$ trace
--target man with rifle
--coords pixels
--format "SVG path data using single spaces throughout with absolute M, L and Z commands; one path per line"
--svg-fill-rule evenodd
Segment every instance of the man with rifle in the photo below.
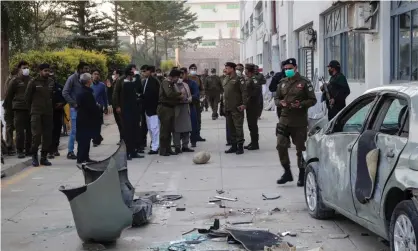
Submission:
M 328 84 L 323 81 L 323 85 L 321 86 L 321 90 L 323 93 L 322 97 L 322 101 L 325 101 L 327 106 L 328 112 L 328 119 L 331 120 L 346 106 L 346 99 L 350 93 L 350 89 L 345 76 L 341 72 L 341 67 L 339 62 L 333 59 L 328 65 L 328 71 L 331 77 Z

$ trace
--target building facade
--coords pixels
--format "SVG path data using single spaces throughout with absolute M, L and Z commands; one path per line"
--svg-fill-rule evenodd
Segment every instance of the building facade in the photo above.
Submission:
M 178 60 L 181 65 L 187 67 L 192 63 L 197 64 L 199 72 L 207 68 L 214 68 L 222 72 L 224 63 L 228 61 L 238 62 L 240 56 L 239 49 L 239 12 L 240 8 L 238 0 L 228 0 L 224 1 L 220 0 L 188 0 L 186 4 L 190 9 L 190 11 L 197 14 L 198 19 L 195 23 L 200 27 L 196 31 L 187 33 L 186 38 L 191 38 L 202 37 L 202 42 L 198 44 L 196 48 L 191 48 L 179 51 L 179 56 Z
M 291 57 L 297 58 L 299 71 L 308 78 L 314 80 L 321 76 L 328 77 L 327 66 L 330 60 L 338 60 L 342 66 L 342 71 L 347 77 L 351 90 L 350 101 L 362 94 L 365 90 L 382 85 L 418 80 L 418 1 L 378 1 L 371 4 L 367 2 L 343 1 L 242 1 L 240 5 L 241 19 L 240 18 L 241 38 L 245 41 L 241 46 L 241 61 L 256 63 L 262 65 L 253 59 L 263 51 L 263 68 L 267 70 L 279 70 L 281 61 Z M 268 13 L 269 17 L 262 19 L 266 24 L 257 24 L 257 30 L 264 26 L 268 28 L 264 33 L 264 41 L 257 40 L 260 36 L 251 31 L 251 17 L 255 17 L 259 13 L 257 9 L 260 5 L 264 7 L 263 13 Z M 270 46 L 270 56 L 264 54 L 267 50 L 264 46 Z M 266 57 L 272 57 L 272 60 L 265 60 Z

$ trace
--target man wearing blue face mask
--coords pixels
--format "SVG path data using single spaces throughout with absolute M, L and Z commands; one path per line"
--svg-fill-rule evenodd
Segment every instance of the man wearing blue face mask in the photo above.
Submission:
M 293 142 L 296 146 L 298 167 L 299 167 L 299 176 L 297 186 L 303 186 L 305 170 L 302 164 L 302 152 L 305 151 L 305 142 L 307 137 L 308 115 L 308 108 L 315 105 L 317 102 L 313 87 L 310 80 L 300 75 L 297 71 L 296 59 L 290 58 L 283 63 L 283 67 L 286 78 L 281 79 L 277 87 L 275 101 L 276 106 L 281 109 L 281 114 L 279 122 L 276 127 L 277 144 L 277 148 L 281 164 L 285 171 L 283 175 L 277 182 L 277 184 L 284 184 L 293 181 L 293 177 L 290 168 L 290 162 L 288 148 L 291 136 Z

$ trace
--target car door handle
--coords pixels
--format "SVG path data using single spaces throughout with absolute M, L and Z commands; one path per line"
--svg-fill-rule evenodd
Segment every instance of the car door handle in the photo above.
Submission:
M 389 158 L 394 158 L 395 156 L 395 154 L 391 148 L 390 151 L 389 149 L 386 153 L 386 156 Z

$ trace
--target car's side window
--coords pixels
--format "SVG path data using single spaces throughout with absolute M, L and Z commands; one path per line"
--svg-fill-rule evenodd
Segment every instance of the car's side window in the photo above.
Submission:
M 406 100 L 396 98 L 392 98 L 388 100 L 388 108 L 386 111 L 382 111 L 384 114 L 383 120 L 378 126 L 379 132 L 386 134 L 392 135 L 396 135 L 407 136 L 409 131 L 409 122 L 408 124 L 409 118 L 408 105 Z
M 334 132 L 356 132 L 360 133 L 366 120 L 370 110 L 374 103 L 375 97 L 370 97 L 360 101 L 352 108 L 346 113 L 339 118 L 338 117 L 336 125 L 334 128 Z

